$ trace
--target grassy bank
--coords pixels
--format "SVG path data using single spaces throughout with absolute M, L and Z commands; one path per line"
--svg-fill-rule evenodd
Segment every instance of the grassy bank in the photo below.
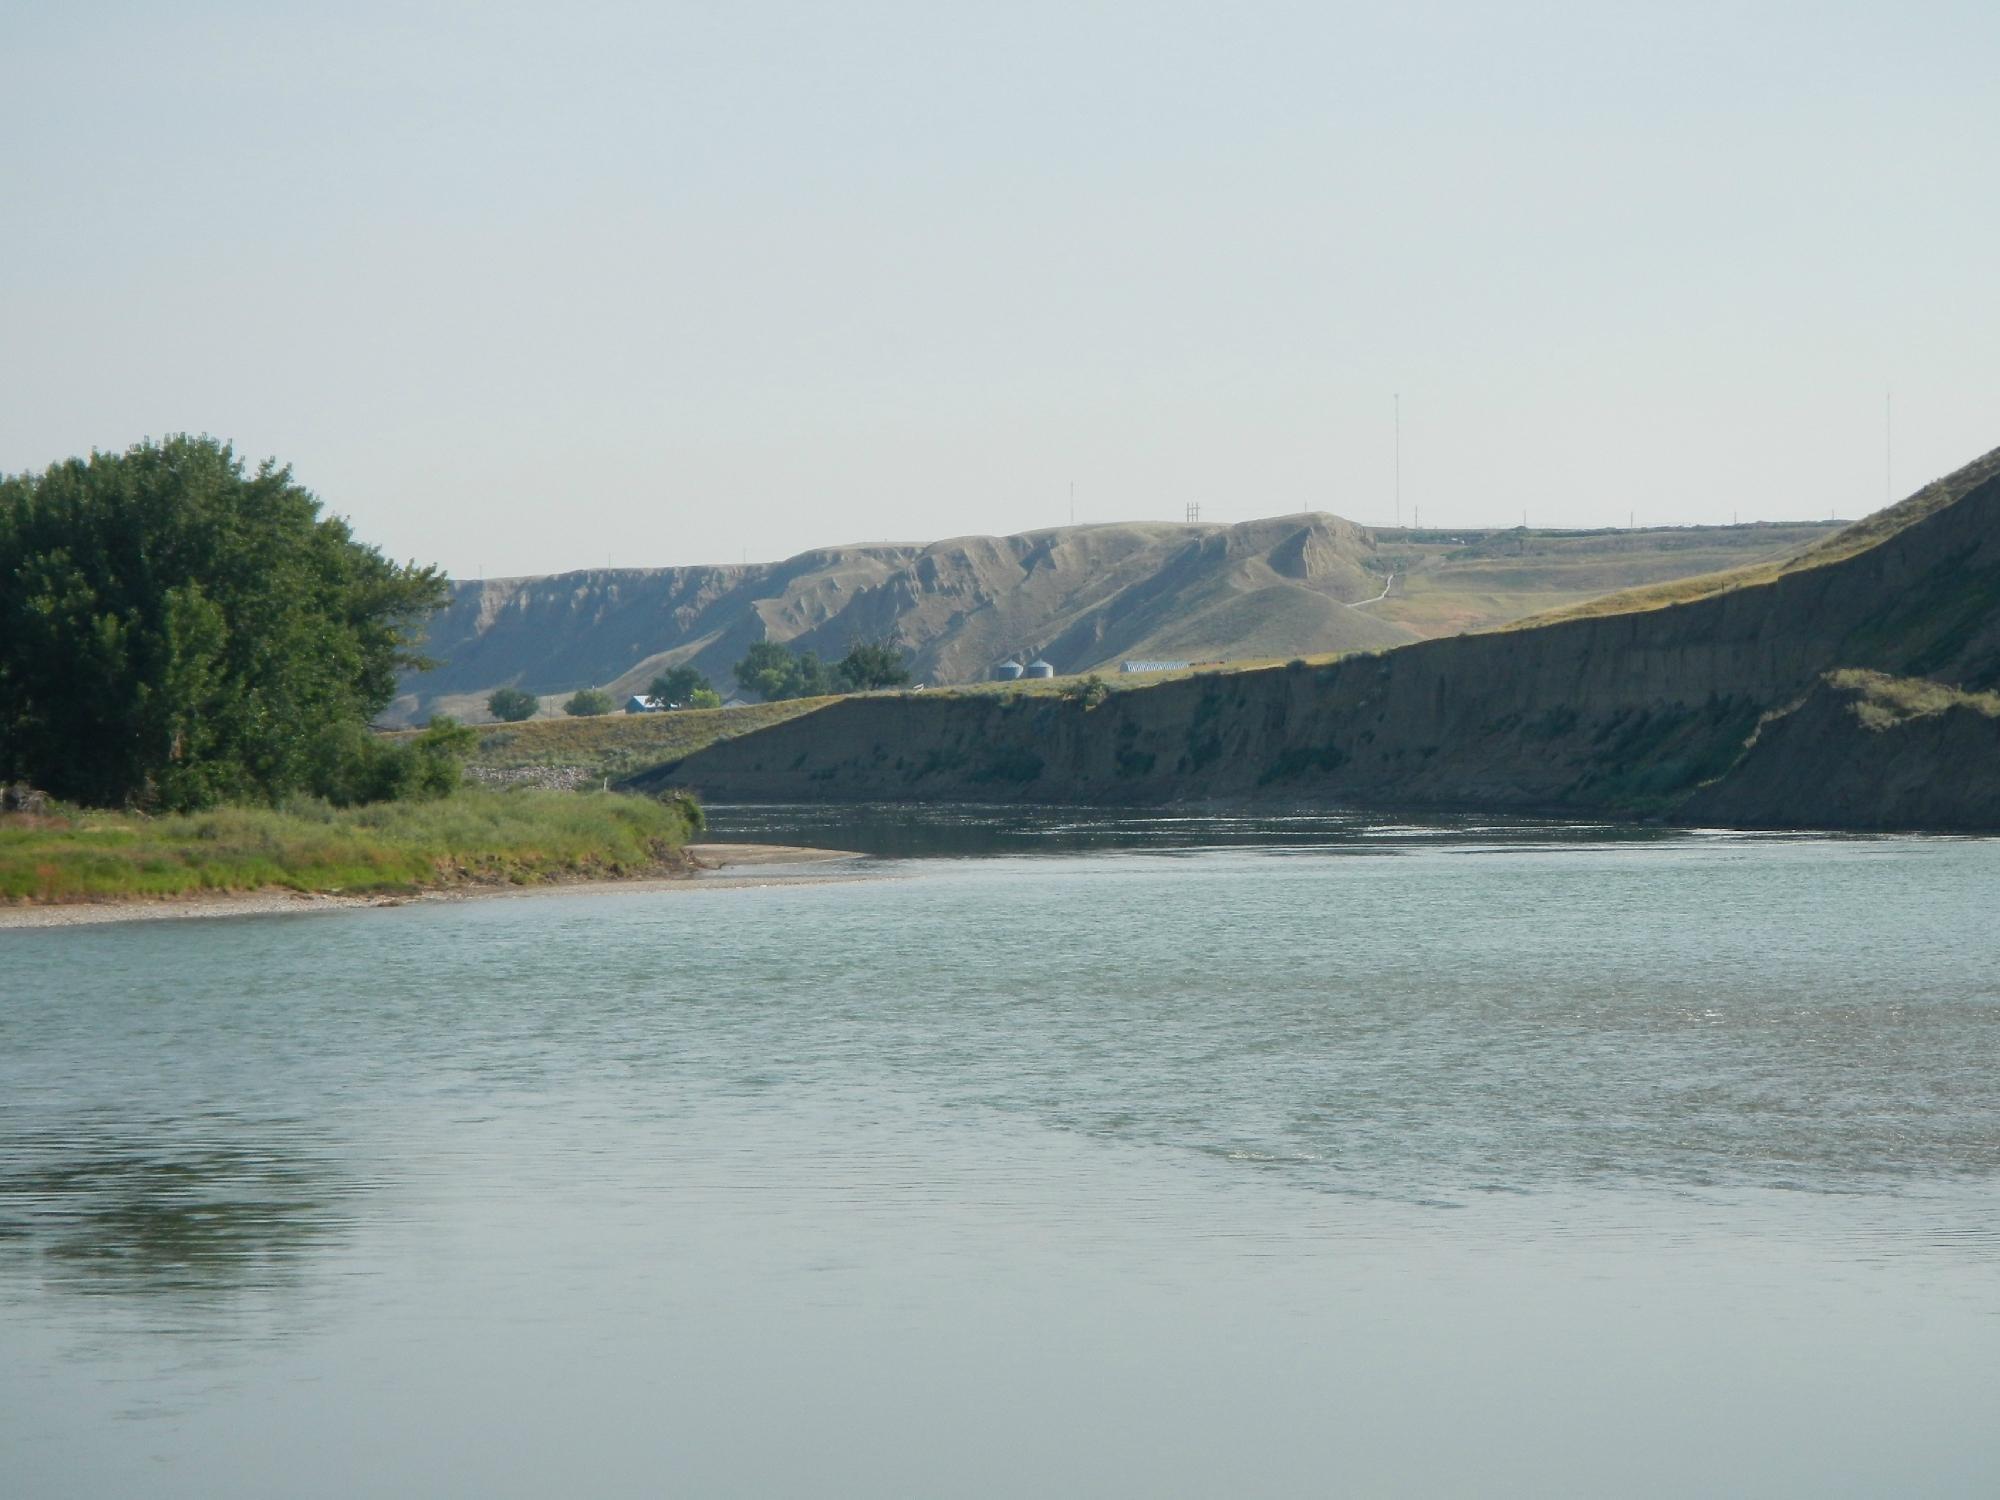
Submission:
M 479 726 L 479 740 L 467 758 L 467 768 L 474 773 L 513 773 L 539 769 L 572 770 L 593 785 L 606 776 L 614 780 L 639 769 L 679 759 L 716 742 L 768 726 L 824 706 L 831 698 L 813 698 L 709 710 L 691 709 L 663 713 L 532 720 L 521 723 Z
M 117 813 L 0 816 L 0 901 L 45 903 L 172 898 L 205 893 L 284 889 L 306 892 L 385 892 L 658 873 L 673 868 L 683 845 L 699 830 L 700 811 L 689 801 L 611 795 L 470 789 L 440 800 L 386 803 L 341 810 L 310 802 L 279 809 L 231 807 L 205 813 L 149 818 Z
M 1887 729 L 1914 719 L 1939 715 L 1954 709 L 1963 709 L 1990 718 L 2000 718 L 2000 692 L 1969 693 L 1926 679 L 1897 677 L 1860 669 L 1847 669 L 1829 674 L 1825 681 L 1837 689 L 1853 694 L 1853 711 L 1863 724 L 1874 729 Z

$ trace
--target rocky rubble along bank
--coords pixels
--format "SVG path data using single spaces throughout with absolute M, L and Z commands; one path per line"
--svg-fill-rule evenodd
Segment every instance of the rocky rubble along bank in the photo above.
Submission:
M 463 770 L 464 780 L 480 785 L 504 788 L 523 787 L 557 791 L 578 791 L 598 785 L 603 778 L 592 775 L 585 767 L 570 765 L 553 765 L 502 769 L 468 766 Z

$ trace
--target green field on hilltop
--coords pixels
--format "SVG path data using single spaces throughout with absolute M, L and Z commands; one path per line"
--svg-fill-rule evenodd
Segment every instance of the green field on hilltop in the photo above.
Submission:
M 382 803 L 340 810 L 311 800 L 276 808 L 229 807 L 153 818 L 115 811 L 0 815 L 0 901 L 38 903 L 169 898 L 270 889 L 325 893 L 391 892 L 644 874 L 674 868 L 683 845 L 701 829 L 701 810 L 689 799 L 470 789 L 443 799 Z

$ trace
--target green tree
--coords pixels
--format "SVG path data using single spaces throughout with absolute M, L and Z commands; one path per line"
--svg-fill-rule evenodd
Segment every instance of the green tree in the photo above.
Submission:
M 698 709 L 718 708 L 722 706 L 721 695 L 711 687 L 702 687 L 695 690 L 688 696 L 687 707 Z
M 405 741 L 374 735 L 358 724 L 342 724 L 322 737 L 308 788 L 336 806 L 447 796 L 460 787 L 464 760 L 478 740 L 477 732 L 446 716 L 435 716 L 423 732 Z
M 895 647 L 886 643 L 856 643 L 834 668 L 834 677 L 838 690 L 855 692 L 906 685 L 910 680 L 910 673 L 902 653 Z
M 192 808 L 228 797 L 268 800 L 305 786 L 325 757 L 327 737 L 361 727 L 391 699 L 401 671 L 419 664 L 410 647 L 449 589 L 438 569 L 396 564 L 361 543 L 275 460 L 249 471 L 230 446 L 210 437 L 177 436 L 0 480 L 0 779 L 21 779 L 84 804 Z
M 733 671 L 739 686 L 767 701 L 823 695 L 841 690 L 833 674 L 811 649 L 794 654 L 784 643 L 762 641 L 753 644 Z
M 586 688 L 577 691 L 562 705 L 564 714 L 579 717 L 599 716 L 611 713 L 617 705 L 609 693 L 597 688 Z
M 705 690 L 712 690 L 712 684 L 706 676 L 693 667 L 684 665 L 655 676 L 644 694 L 663 704 L 688 704 L 696 693 Z
M 536 695 L 517 688 L 502 687 L 489 696 L 486 707 L 495 718 L 505 722 L 521 722 L 533 717 L 540 709 L 540 700 Z

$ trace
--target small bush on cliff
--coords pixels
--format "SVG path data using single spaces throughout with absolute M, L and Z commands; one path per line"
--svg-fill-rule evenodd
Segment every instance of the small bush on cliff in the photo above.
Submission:
M 1086 710 L 1094 708 L 1106 700 L 1110 695 L 1111 689 L 1098 674 L 1091 674 L 1085 678 L 1065 684 L 1059 694 L 1064 700 L 1081 703 Z

